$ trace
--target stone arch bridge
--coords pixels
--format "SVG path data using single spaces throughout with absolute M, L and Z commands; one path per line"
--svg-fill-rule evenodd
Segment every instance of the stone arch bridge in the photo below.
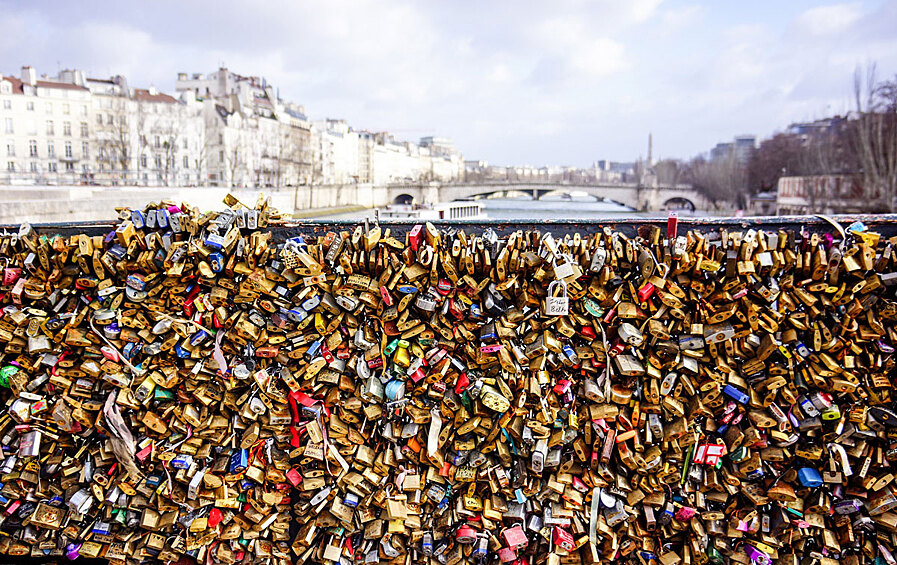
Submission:
M 638 211 L 689 210 L 707 210 L 711 204 L 689 185 L 663 186 L 640 186 L 636 184 L 622 184 L 602 183 L 585 185 L 556 182 L 494 182 L 450 183 L 430 182 L 426 183 L 400 183 L 387 185 L 387 201 L 394 204 L 411 203 L 432 203 L 526 194 L 537 200 L 548 195 L 559 195 L 575 193 L 593 196 L 596 200 L 618 203 Z

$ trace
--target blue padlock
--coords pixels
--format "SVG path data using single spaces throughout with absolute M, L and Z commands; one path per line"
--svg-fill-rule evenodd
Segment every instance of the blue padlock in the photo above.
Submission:
M 177 342 L 174 347 L 175 352 L 178 358 L 190 358 L 190 352 L 185 349 Z
M 750 400 L 748 395 L 744 392 L 737 388 L 732 385 L 727 385 L 723 389 L 723 393 L 731 398 L 735 401 L 741 404 L 747 404 Z
M 802 486 L 810 488 L 815 488 L 822 485 L 823 481 L 820 475 L 816 469 L 809 467 L 804 467 L 798 470 L 798 478 Z
M 211 268 L 213 272 L 218 273 L 222 272 L 224 268 L 226 262 L 222 254 L 216 252 L 209 255 L 209 260 Z
M 131 210 L 131 220 L 133 224 L 136 229 L 143 229 L 145 226 L 145 218 L 142 211 L 136 210 Z
M 229 472 L 232 474 L 239 473 L 243 471 L 247 468 L 248 464 L 249 450 L 240 448 L 236 450 L 231 454 L 229 462 Z

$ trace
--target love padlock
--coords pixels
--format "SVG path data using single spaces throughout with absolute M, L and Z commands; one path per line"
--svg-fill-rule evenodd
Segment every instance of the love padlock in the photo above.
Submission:
M 569 298 L 567 294 L 567 284 L 563 281 L 553 281 L 549 284 L 547 297 L 545 302 L 544 313 L 547 316 L 565 316 L 569 314 Z M 559 288 L 562 294 L 558 297 L 557 294 Z

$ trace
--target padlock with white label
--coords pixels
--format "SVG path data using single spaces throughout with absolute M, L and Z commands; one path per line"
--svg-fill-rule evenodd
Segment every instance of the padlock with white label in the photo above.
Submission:
M 569 298 L 567 294 L 567 286 L 565 282 L 561 281 L 553 281 L 549 286 L 545 304 L 545 316 L 566 316 L 569 312 Z M 562 295 L 558 296 L 556 295 L 560 287 Z

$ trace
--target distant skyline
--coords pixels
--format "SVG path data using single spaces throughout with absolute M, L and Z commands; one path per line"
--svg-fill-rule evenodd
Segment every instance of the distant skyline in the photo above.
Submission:
M 807 121 L 851 110 L 851 76 L 856 65 L 877 62 L 879 78 L 892 78 L 897 72 L 897 0 L 837 3 L 802 0 L 738 2 L 626 0 L 493 1 L 424 2 L 375 0 L 313 2 L 273 0 L 260 4 L 233 0 L 177 2 L 48 1 L 0 0 L 0 73 L 19 75 L 21 65 L 33 65 L 40 74 L 54 74 L 62 68 L 80 68 L 93 78 L 124 74 L 133 88 L 153 86 L 172 94 L 178 72 L 209 73 L 224 65 L 237 74 L 264 76 L 285 99 L 304 105 L 310 119 L 342 118 L 355 128 L 389 132 L 412 141 L 428 135 L 451 137 L 467 159 L 483 159 L 497 165 L 567 165 L 584 167 L 599 159 L 630 161 L 647 155 L 648 132 L 653 132 L 655 158 L 688 158 L 744 133 L 762 139 L 796 121 Z

